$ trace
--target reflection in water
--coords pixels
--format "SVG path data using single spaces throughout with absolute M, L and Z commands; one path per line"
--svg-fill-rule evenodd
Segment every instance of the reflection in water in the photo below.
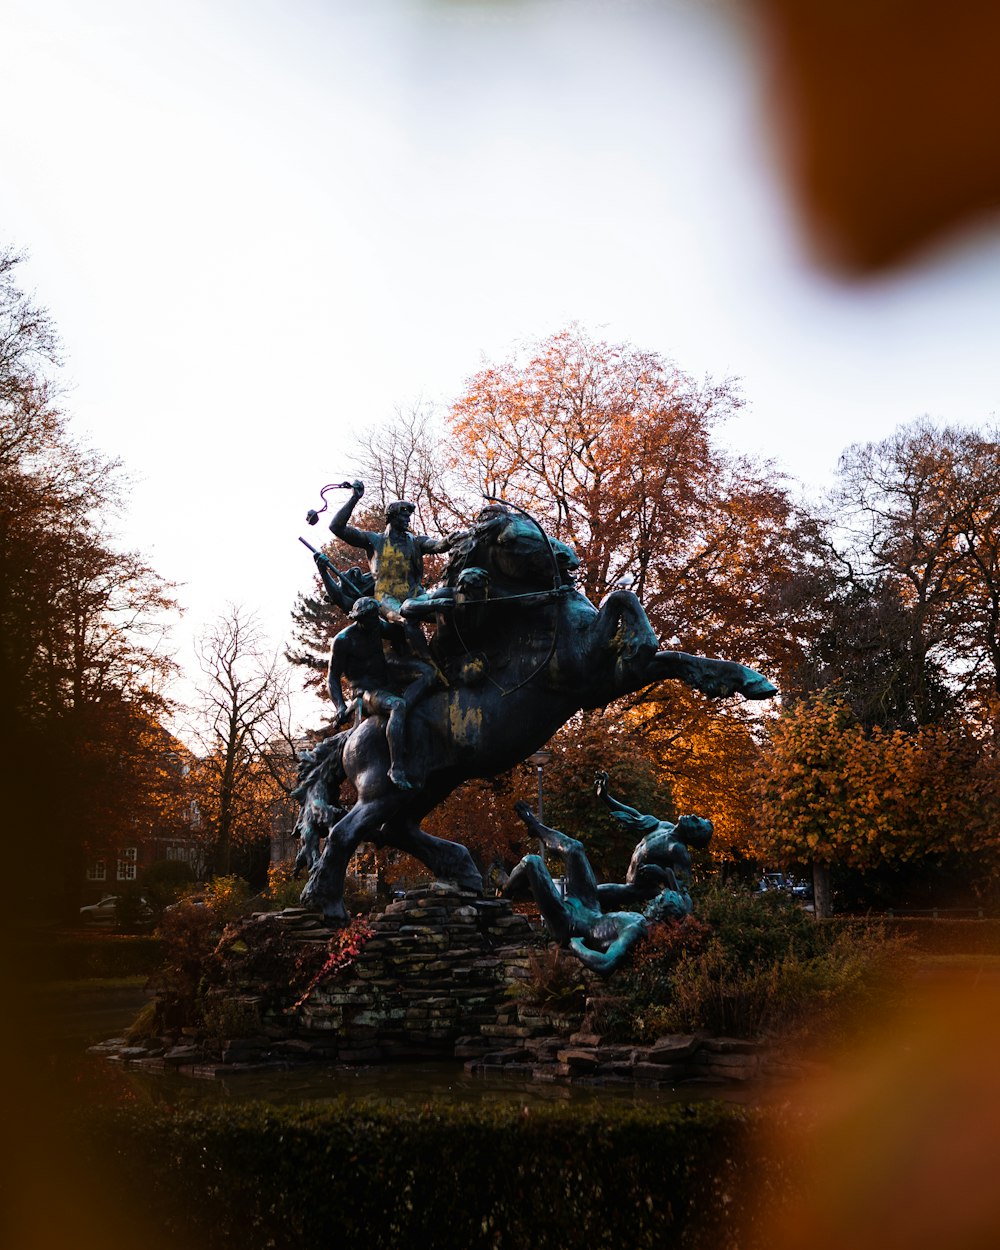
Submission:
M 754 1095 L 742 1088 L 687 1084 L 668 1089 L 650 1089 L 627 1084 L 604 1086 L 569 1085 L 503 1077 L 470 1077 L 458 1062 L 445 1060 L 355 1067 L 314 1063 L 282 1071 L 247 1072 L 209 1081 L 170 1073 L 151 1073 L 129 1070 L 115 1072 L 121 1083 L 120 1095 L 125 1098 L 187 1106 L 217 1102 L 240 1102 L 261 1100 L 277 1105 L 320 1104 L 344 1097 L 375 1098 L 389 1106 L 434 1103 L 470 1103 L 613 1102 L 631 1104 L 689 1102 L 722 1097 L 728 1100 L 755 1101 Z M 108 1089 L 106 1076 L 101 1083 Z

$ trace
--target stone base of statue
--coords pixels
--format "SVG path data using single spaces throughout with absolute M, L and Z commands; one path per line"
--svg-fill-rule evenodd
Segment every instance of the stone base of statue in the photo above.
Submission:
M 527 977 L 532 954 L 546 945 L 546 936 L 507 901 L 481 898 L 448 883 L 437 882 L 411 891 L 372 920 L 374 931 L 351 966 L 315 988 L 290 1021 L 301 1037 L 318 1039 L 341 1062 L 376 1062 L 403 1058 L 454 1056 L 459 1040 L 488 1036 L 512 988 Z
M 410 891 L 370 921 L 373 932 L 351 964 L 319 979 L 294 1010 L 271 1007 L 262 986 L 248 978 L 208 992 L 213 1028 L 165 1028 L 145 1040 L 115 1038 L 90 1050 L 130 1068 L 212 1078 L 315 1062 L 359 1065 L 419 1059 L 461 1059 L 470 1074 L 601 1085 L 632 1083 L 672 1086 L 683 1082 L 718 1083 L 797 1074 L 798 1070 L 753 1042 L 703 1035 L 661 1037 L 651 1045 L 613 1043 L 600 1036 L 601 1023 L 612 1004 L 604 980 L 555 947 L 536 919 L 517 912 L 509 900 L 485 899 L 446 882 L 438 882 Z M 279 913 L 260 913 L 240 923 L 244 939 L 279 937 L 294 948 L 326 947 L 337 932 L 314 913 L 292 907 Z M 540 976 L 560 960 L 571 974 L 572 994 L 565 998 L 538 993 Z

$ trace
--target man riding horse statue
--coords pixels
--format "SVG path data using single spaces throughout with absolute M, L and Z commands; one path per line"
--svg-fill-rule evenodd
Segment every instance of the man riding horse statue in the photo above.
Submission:
M 599 707 L 665 679 L 677 679 L 713 698 L 738 693 L 749 699 L 771 698 L 777 689 L 759 673 L 735 662 L 661 649 L 637 596 L 617 588 L 596 608 L 573 583 L 580 560 L 573 548 L 548 536 L 535 519 L 513 505 L 491 502 L 468 528 L 437 541 L 409 533 L 409 512 L 392 511 L 385 535 L 354 529 L 346 522 L 364 487 L 354 482 L 351 499 L 335 516 L 330 529 L 374 555 L 375 591 L 332 644 L 328 686 L 342 724 L 355 712 L 355 722 L 324 742 L 311 773 L 329 810 L 343 780 L 352 781 L 358 795 L 353 807 L 328 827 L 322 855 L 306 854 L 312 866 L 301 900 L 335 922 L 348 919 L 342 897 L 345 871 L 359 842 L 395 847 L 419 858 L 439 877 L 479 892 L 483 881 L 466 847 L 428 834 L 419 822 L 463 782 L 507 771 L 543 745 L 576 711 Z M 423 551 L 449 551 L 443 584 L 428 595 L 419 582 Z M 415 655 L 411 639 L 426 622 L 437 626 L 430 647 Z M 383 604 L 378 593 L 384 576 L 389 593 Z M 406 570 L 394 564 L 405 553 Z

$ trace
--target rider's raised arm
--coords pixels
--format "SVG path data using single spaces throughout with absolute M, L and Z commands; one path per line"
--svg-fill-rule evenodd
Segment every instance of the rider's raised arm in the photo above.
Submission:
M 329 528 L 336 536 L 349 545 L 364 550 L 370 560 L 375 552 L 374 540 L 377 536 L 373 532 L 361 530 L 349 524 L 350 517 L 364 492 L 363 482 L 355 481 L 352 485 L 352 494 L 336 513 L 330 522 Z
M 595 792 L 598 798 L 608 806 L 614 816 L 627 825 L 632 825 L 636 821 L 647 822 L 649 818 L 645 816 L 637 810 L 615 799 L 608 793 L 607 786 L 608 774 L 600 771 L 596 776 Z

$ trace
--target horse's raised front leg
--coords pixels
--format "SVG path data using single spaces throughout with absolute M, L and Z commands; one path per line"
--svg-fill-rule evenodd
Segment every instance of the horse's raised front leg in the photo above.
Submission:
M 302 906 L 321 911 L 328 920 L 337 923 L 343 923 L 350 919 L 343 902 L 344 877 L 351 858 L 358 844 L 369 837 L 398 805 L 398 799 L 392 795 L 379 799 L 357 803 L 328 833 L 323 853 L 313 867 L 300 899 Z
M 422 830 L 416 821 L 401 818 L 395 821 L 387 822 L 380 835 L 379 841 L 405 851 L 421 861 L 433 872 L 436 878 L 453 882 L 461 888 L 481 894 L 483 888 L 482 877 L 466 847 L 460 843 L 435 837 Z
M 770 698 L 778 693 L 777 687 L 757 671 L 732 661 L 695 656 L 677 651 L 658 651 L 650 662 L 647 672 L 650 681 L 665 679 L 677 679 L 712 698 L 722 697 L 738 693 L 749 699 L 757 700 Z

